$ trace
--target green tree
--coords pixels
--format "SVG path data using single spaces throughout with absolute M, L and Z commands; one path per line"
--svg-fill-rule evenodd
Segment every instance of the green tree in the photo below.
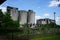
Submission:
M 4 25 L 6 29 L 12 29 L 10 30 L 14 29 L 18 29 L 19 25 L 18 21 L 17 20 L 15 21 L 12 20 L 10 14 L 11 13 L 5 13 L 4 18 L 4 23 L 1 25 Z
M 0 30 L 2 27 L 1 23 L 2 24 L 3 23 L 3 19 L 4 15 L 1 9 L 0 11 Z
M 23 31 L 17 28 L 19 28 L 19 24 L 18 20 L 15 21 L 11 19 L 10 13 L 7 13 L 7 12 L 3 14 L 3 13 L 0 9 L 0 31 L 2 34 L 2 30 L 5 34 L 5 31 L 10 32 L 14 32 L 21 31 L 21 32 Z

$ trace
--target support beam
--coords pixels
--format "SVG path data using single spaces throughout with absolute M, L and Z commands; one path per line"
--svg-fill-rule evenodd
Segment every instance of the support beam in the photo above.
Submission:
M 7 0 L 0 0 L 0 5 L 4 2 Z

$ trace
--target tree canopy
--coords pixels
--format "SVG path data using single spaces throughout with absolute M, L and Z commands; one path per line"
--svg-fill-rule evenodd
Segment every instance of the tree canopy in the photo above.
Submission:
M 3 31 L 7 30 L 8 31 L 9 29 L 10 32 L 13 31 L 21 30 L 17 28 L 19 28 L 19 24 L 18 20 L 15 21 L 11 19 L 10 13 L 5 12 L 4 14 L 1 9 L 0 12 L 0 32 Z

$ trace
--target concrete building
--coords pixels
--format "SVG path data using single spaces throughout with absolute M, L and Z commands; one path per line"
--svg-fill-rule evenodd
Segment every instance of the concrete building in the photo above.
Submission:
M 29 14 L 28 19 L 28 25 L 29 23 L 31 27 L 32 26 L 31 28 L 35 27 L 35 12 L 32 10 L 28 10 L 28 16 Z
M 20 18 L 20 24 L 24 24 L 27 23 L 27 11 L 24 10 L 20 10 L 19 12 L 20 16 L 19 20 Z
M 47 18 L 43 19 L 39 19 L 37 20 L 37 24 L 38 26 L 48 24 L 52 22 L 54 22 L 54 20 Z
M 20 17 L 20 24 L 22 25 L 26 23 L 27 23 L 27 19 L 28 20 L 28 24 L 32 27 L 35 23 L 35 12 L 31 11 L 33 10 L 24 11 L 26 10 L 21 10 L 19 11 Z
M 34 25 L 35 21 L 35 12 L 31 10 L 28 10 L 29 20 L 29 24 L 33 23 Z
M 26 10 L 18 10 L 18 8 L 14 8 L 14 7 L 7 6 L 7 12 L 9 12 L 10 13 L 13 20 L 19 20 L 20 25 L 22 25 L 26 23 L 27 23 L 27 19 L 28 21 L 28 23 L 32 28 L 35 23 L 35 12 L 32 10 L 24 11 Z
M 7 12 L 10 13 L 13 20 L 18 20 L 18 8 L 14 8 L 14 7 L 7 6 Z

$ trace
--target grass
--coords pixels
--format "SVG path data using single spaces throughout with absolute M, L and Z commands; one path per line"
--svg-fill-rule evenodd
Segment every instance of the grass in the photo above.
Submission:
M 30 40 L 60 40 L 60 35 L 46 35 L 42 36 L 36 36 Z

